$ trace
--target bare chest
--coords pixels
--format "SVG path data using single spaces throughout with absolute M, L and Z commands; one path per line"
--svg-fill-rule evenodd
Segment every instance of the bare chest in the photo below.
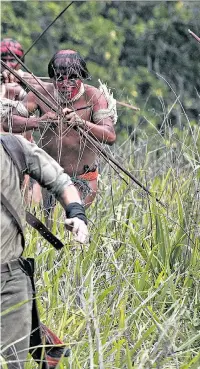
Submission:
M 42 115 L 46 113 L 53 110 L 53 111 L 58 110 L 62 111 L 62 109 L 67 108 L 71 109 L 73 113 L 74 112 L 82 118 L 83 120 L 92 121 L 92 105 L 91 101 L 87 98 L 86 94 L 84 94 L 80 97 L 78 101 L 71 102 L 58 100 L 57 96 L 58 96 L 54 89 L 52 87 L 47 90 L 45 97 L 48 101 L 48 105 L 44 103 L 40 101 L 39 103 L 39 107 L 41 114 Z M 52 110 L 49 106 L 47 105 L 52 106 Z M 60 117 L 61 119 L 61 113 L 60 115 L 59 119 Z
M 60 115 L 57 126 L 53 128 L 47 125 L 46 129 L 43 129 L 42 136 L 42 146 L 49 155 L 50 155 L 64 167 L 67 173 L 71 174 L 74 170 L 74 164 L 78 172 L 82 173 L 84 164 L 91 164 L 94 160 L 95 155 L 93 149 L 92 152 L 89 144 L 86 139 L 81 136 L 81 134 L 64 122 Z M 78 101 L 71 104 L 62 104 L 61 107 L 63 108 L 67 107 L 76 113 L 82 119 L 86 121 L 92 121 L 92 108 L 89 101 L 83 95 Z M 48 107 L 42 104 L 40 107 L 42 115 L 50 110 Z

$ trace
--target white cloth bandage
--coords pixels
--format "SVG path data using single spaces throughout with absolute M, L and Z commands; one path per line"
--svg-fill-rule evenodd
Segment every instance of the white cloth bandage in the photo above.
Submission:
M 15 108 L 17 112 L 20 116 L 27 117 L 29 117 L 29 113 L 25 106 L 24 106 L 22 102 L 18 101 L 11 100 L 6 98 L 2 98 L 0 101 L 0 110 L 1 118 L 5 118 L 11 114 L 12 114 L 12 109 Z
M 113 124 L 115 125 L 117 122 L 118 115 L 117 114 L 116 101 L 113 97 L 113 93 L 110 92 L 105 84 L 104 84 L 99 80 L 98 80 L 100 85 L 99 88 L 100 91 L 104 96 L 108 104 L 108 107 L 105 109 L 101 109 L 93 114 L 93 121 L 94 123 L 98 123 L 101 120 L 106 118 L 111 117 Z
M 19 100 L 22 101 L 27 94 L 27 92 L 23 89 L 22 88 L 18 96 Z
M 24 72 L 20 69 L 17 71 L 16 72 L 22 77 L 24 77 Z
M 4 97 L 6 94 L 6 88 L 4 83 L 3 82 L 0 86 L 0 99 L 4 98 Z

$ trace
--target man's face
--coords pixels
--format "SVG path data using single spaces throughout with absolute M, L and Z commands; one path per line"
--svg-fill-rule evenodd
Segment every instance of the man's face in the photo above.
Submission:
M 57 90 L 65 97 L 70 100 L 71 99 L 79 92 L 82 81 L 74 75 L 69 76 L 61 74 L 60 74 L 53 78 L 53 83 Z
M 1 57 L 1 58 L 5 64 L 15 70 L 19 70 L 20 69 L 20 65 L 13 56 L 8 56 L 10 55 L 6 56 L 5 55 Z

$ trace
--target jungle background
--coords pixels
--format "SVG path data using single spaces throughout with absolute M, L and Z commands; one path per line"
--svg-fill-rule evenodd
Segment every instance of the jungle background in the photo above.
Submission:
M 52 55 L 60 49 L 76 49 L 85 57 L 92 77 L 91 83 L 97 86 L 99 78 L 108 84 L 118 99 L 138 106 L 141 110 L 141 114 L 135 114 L 128 110 L 119 111 L 118 132 L 122 134 L 123 128 L 130 134 L 136 125 L 146 129 L 146 120 L 143 115 L 158 127 L 161 123 L 164 114 L 163 107 L 163 100 L 166 107 L 174 102 L 174 90 L 182 102 L 191 122 L 198 121 L 199 103 L 197 96 L 200 87 L 198 78 L 199 72 L 199 45 L 188 33 L 189 28 L 198 34 L 200 9 L 198 0 L 185 2 L 179 1 L 142 1 L 138 2 L 130 1 L 80 2 L 76 1 L 55 23 L 27 55 L 26 63 L 33 73 L 40 76 L 47 76 L 47 67 Z M 2 2 L 2 38 L 7 37 L 17 38 L 26 51 L 36 38 L 68 3 L 61 1 L 12 1 L 10 2 Z M 179 104 L 175 104 L 169 116 L 171 124 L 182 128 L 185 124 Z
M 64 233 L 61 208 L 57 207 L 54 216 L 54 232 L 67 242 L 65 249 L 59 253 L 51 248 L 31 229 L 27 229 L 27 255 L 34 255 L 37 263 L 37 277 L 38 303 L 42 321 L 50 326 L 73 350 L 70 359 L 63 359 L 60 368 L 141 369 L 161 368 L 200 369 L 200 282 L 199 261 L 200 257 L 199 226 L 199 170 L 200 166 L 199 145 L 199 124 L 200 104 L 199 63 L 200 51 L 198 42 L 188 33 L 188 28 L 200 36 L 200 1 L 76 1 L 55 23 L 27 55 L 25 61 L 28 67 L 38 76 L 47 76 L 47 65 L 53 54 L 60 49 L 77 49 L 85 58 L 93 80 L 88 82 L 98 87 L 98 79 L 106 83 L 118 100 L 140 107 L 139 113 L 118 105 L 117 142 L 112 148 L 107 148 L 123 165 L 152 191 L 167 207 L 159 206 L 153 197 L 148 196 L 126 177 L 128 185 L 106 164 L 101 163 L 100 190 L 96 201 L 88 211 L 91 241 L 89 246 L 82 248 L 74 243 L 72 238 Z M 17 39 L 26 51 L 34 40 L 68 3 L 61 1 L 2 1 L 1 6 L 1 38 L 10 37 Z M 30 357 L 26 368 L 36 367 Z

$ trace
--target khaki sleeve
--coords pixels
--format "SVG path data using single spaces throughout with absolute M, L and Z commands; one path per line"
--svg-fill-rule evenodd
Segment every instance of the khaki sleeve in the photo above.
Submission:
M 59 198 L 66 187 L 72 184 L 70 177 L 65 173 L 63 168 L 51 157 L 43 150 L 35 144 L 31 143 L 21 136 L 17 135 L 18 138 L 23 145 L 26 157 L 27 167 L 27 173 L 38 182 L 41 186 L 46 188 L 55 195 L 56 198 Z

